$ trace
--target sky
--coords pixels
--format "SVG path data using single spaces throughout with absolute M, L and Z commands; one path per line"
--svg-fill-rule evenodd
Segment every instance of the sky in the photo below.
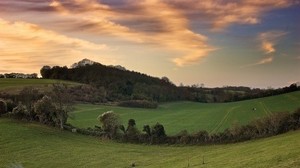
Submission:
M 265 88 L 276 88 L 286 86 L 300 81 L 300 0 L 0 0 L 0 74 L 13 72 L 28 73 L 39 73 L 42 66 L 69 66 L 85 58 L 107 65 L 120 65 L 129 70 L 136 71 L 157 77 L 167 76 L 173 83 L 186 85 L 203 84 L 207 87 L 242 86 Z

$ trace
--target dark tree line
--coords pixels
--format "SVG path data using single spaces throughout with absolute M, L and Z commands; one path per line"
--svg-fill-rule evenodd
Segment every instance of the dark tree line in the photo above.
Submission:
M 123 70 L 97 63 L 94 64 L 72 68 L 53 66 L 55 67 L 44 66 L 41 70 L 42 77 L 48 79 L 57 79 L 68 80 L 88 84 L 95 89 L 93 92 L 93 99 L 90 95 L 91 102 L 123 101 L 136 100 L 146 100 L 150 102 L 160 102 L 184 100 L 200 102 L 229 102 L 270 96 L 300 90 L 296 83 L 287 87 L 276 89 L 263 89 L 244 87 L 240 86 L 238 87 L 228 86 L 220 88 L 204 88 L 203 86 L 199 87 L 198 85 L 188 86 L 180 86 L 178 87 L 171 82 L 167 77 L 159 78 L 153 77 L 133 71 Z

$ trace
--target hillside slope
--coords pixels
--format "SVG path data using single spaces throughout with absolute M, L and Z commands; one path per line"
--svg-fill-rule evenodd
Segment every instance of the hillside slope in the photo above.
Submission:
M 93 127 L 100 124 L 96 119 L 98 115 L 110 110 L 120 114 L 124 125 L 126 125 L 128 120 L 132 118 L 136 120 L 137 126 L 141 131 L 144 124 L 153 125 L 158 122 L 164 125 L 166 132 L 170 135 L 175 134 L 185 129 L 191 133 L 201 130 L 206 130 L 209 132 L 215 132 L 222 131 L 230 126 L 234 123 L 245 124 L 254 119 L 263 116 L 269 115 L 274 112 L 278 112 L 287 111 L 292 112 L 300 107 L 300 91 L 290 93 L 269 97 L 229 103 L 206 103 L 184 102 L 163 103 L 156 109 L 125 108 L 113 106 L 83 104 L 77 105 L 73 114 L 75 118 L 73 120 L 69 120 L 70 123 L 76 126 L 85 128 L 89 127 Z
M 46 79 L 31 79 L 13 78 L 0 78 L 0 92 L 3 91 L 11 93 L 15 93 L 21 90 L 25 87 L 30 86 L 40 89 L 45 90 L 49 89 L 52 84 L 59 83 L 64 83 L 71 86 L 80 85 L 80 83 L 73 82 L 69 81 L 60 80 Z
M 131 163 L 135 163 L 137 167 L 150 168 L 165 167 L 182 168 L 187 166 L 196 168 L 213 168 L 217 167 L 230 168 L 238 168 L 247 167 L 251 168 L 264 167 L 268 168 L 277 167 L 287 167 L 291 168 L 300 166 L 300 132 L 296 131 L 274 137 L 241 143 L 226 145 L 202 146 L 173 147 L 171 146 L 157 146 L 122 144 L 109 141 L 105 141 L 94 138 L 63 131 L 32 123 L 23 123 L 1 118 L 0 121 L 0 167 L 7 167 L 13 164 L 18 164 L 27 167 L 62 167 L 66 168 L 81 167 L 86 167 L 125 168 L 129 168 Z M 202 164 L 203 160 L 204 155 L 205 164 Z

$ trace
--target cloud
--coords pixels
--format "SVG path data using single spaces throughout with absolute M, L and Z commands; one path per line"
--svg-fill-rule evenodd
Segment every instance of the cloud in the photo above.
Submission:
M 256 63 L 255 65 L 259 65 L 271 63 L 272 62 L 274 58 L 271 56 L 270 57 L 266 57 Z
M 20 0 L 0 1 L 0 9 L 8 11 L 15 11 L 14 15 L 19 12 L 23 16 L 24 13 L 48 12 L 47 19 L 34 17 L 34 23 L 43 25 L 57 32 L 66 33 L 73 33 L 80 37 L 88 34 L 94 38 L 108 38 L 113 37 L 118 40 L 130 42 L 138 46 L 142 45 L 152 47 L 161 48 L 168 51 L 171 56 L 170 60 L 178 66 L 184 66 L 198 63 L 217 48 L 209 43 L 210 38 L 203 34 L 204 30 L 193 30 L 191 25 L 196 22 L 213 31 L 221 31 L 234 24 L 248 24 L 250 25 L 260 23 L 263 14 L 271 10 L 288 7 L 294 4 L 294 1 L 288 0 L 267 0 L 263 1 L 259 0 L 239 0 L 223 1 L 201 0 L 125 0 L 121 1 L 113 0 L 51 0 L 30 0 L 24 1 Z M 274 44 L 267 41 L 264 46 L 270 50 L 274 49 Z
M 274 61 L 274 57 L 272 56 L 267 56 L 263 58 L 255 63 L 250 64 L 242 66 L 240 67 L 242 68 L 246 68 L 260 65 L 269 64 L 273 62 Z
M 264 32 L 259 34 L 258 36 L 258 40 L 259 40 L 261 44 L 261 49 L 266 53 L 264 54 L 268 54 L 276 52 L 276 48 L 275 47 L 278 42 L 281 38 L 287 34 L 287 32 L 281 31 L 267 31 L 269 32 Z
M 171 59 L 177 66 L 183 66 L 197 63 L 200 60 L 214 50 L 214 47 L 208 44 L 208 39 L 205 35 L 193 32 L 189 27 L 189 20 L 177 10 L 173 8 L 169 5 L 161 1 L 155 0 L 140 1 L 134 0 L 129 3 L 129 9 L 136 9 L 127 13 L 128 9 L 116 10 L 116 11 L 109 6 L 92 0 L 73 0 L 71 5 L 58 1 L 54 1 L 49 5 L 54 8 L 64 17 L 68 17 L 78 21 L 71 27 L 77 27 L 84 30 L 88 33 L 97 34 L 103 36 L 113 36 L 139 44 L 155 46 L 164 48 L 174 55 Z
M 59 34 L 53 31 L 47 30 L 37 25 L 24 22 L 10 22 L 0 18 L 0 37 L 1 41 L 0 46 L 0 54 L 1 68 L 7 71 L 16 71 L 22 69 L 26 69 L 27 72 L 35 71 L 40 68 L 46 63 L 51 65 L 56 64 L 63 65 L 70 64 L 70 60 L 76 60 L 80 57 L 84 57 L 83 52 L 92 54 L 95 52 L 103 51 L 109 48 L 105 45 L 101 44 L 97 44 L 87 41 L 79 39 L 68 37 L 64 35 Z
M 180 9 L 183 14 L 187 15 L 191 19 L 200 21 L 209 24 L 212 30 L 217 31 L 223 30 L 227 27 L 233 24 L 256 24 L 261 22 L 261 18 L 263 14 L 271 10 L 289 7 L 290 6 L 296 4 L 296 1 L 288 0 L 276 0 L 278 1 L 270 0 L 239 0 L 223 1 L 201 0 L 164 0 L 169 4 L 170 4 L 175 8 Z

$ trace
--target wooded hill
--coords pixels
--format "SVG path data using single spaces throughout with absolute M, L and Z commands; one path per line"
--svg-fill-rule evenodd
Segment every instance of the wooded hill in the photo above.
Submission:
M 46 79 L 57 79 L 68 80 L 88 84 L 93 87 L 93 90 L 97 90 L 98 97 L 101 97 L 99 102 L 114 101 L 143 100 L 158 102 L 174 101 L 185 100 L 203 102 L 225 102 L 234 101 L 269 96 L 299 90 L 299 88 L 296 84 L 292 84 L 291 86 L 274 90 L 275 89 L 269 89 L 265 90 L 261 89 L 252 89 L 248 87 L 234 87 L 208 88 L 200 87 L 196 85 L 190 86 L 177 86 L 170 81 L 167 77 L 158 78 L 137 72 L 127 70 L 124 68 L 121 69 L 113 66 L 108 66 L 94 62 L 91 64 L 86 64 L 70 68 L 63 66 L 65 67 L 53 66 L 55 67 L 44 66 L 41 70 L 42 77 Z M 77 88 L 80 89 L 86 90 L 83 88 Z

